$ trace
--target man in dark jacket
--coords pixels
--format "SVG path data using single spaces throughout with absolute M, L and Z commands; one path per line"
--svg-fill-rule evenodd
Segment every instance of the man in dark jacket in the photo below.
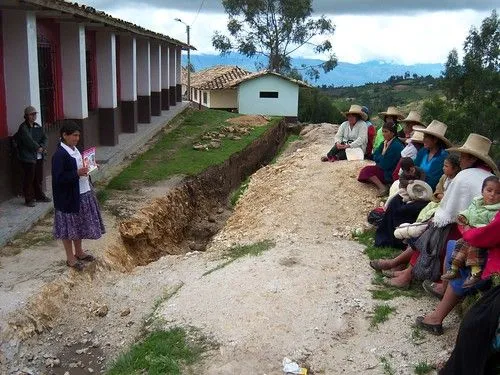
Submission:
M 47 151 L 47 143 L 48 139 L 41 125 L 35 122 L 37 114 L 35 107 L 30 106 L 25 108 L 24 113 L 25 120 L 20 126 L 15 138 L 17 145 L 19 158 L 22 164 L 23 172 L 23 189 L 25 200 L 25 204 L 30 207 L 35 207 L 35 201 L 48 202 L 52 201 L 44 193 L 42 189 L 43 173 L 43 161 Z

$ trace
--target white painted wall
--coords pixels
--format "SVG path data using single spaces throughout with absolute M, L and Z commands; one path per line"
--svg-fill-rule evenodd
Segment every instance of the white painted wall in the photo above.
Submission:
M 98 96 L 99 108 L 117 108 L 117 88 L 116 81 L 117 77 L 116 70 L 116 41 L 114 33 L 107 31 L 100 31 L 96 33 L 96 60 L 98 89 Z
M 170 45 L 169 50 L 169 82 L 171 87 L 176 85 L 177 80 L 176 79 L 176 48 Z
M 128 36 L 120 36 L 120 75 L 121 101 L 137 101 L 137 84 L 136 45 L 136 39 Z
M 182 49 L 180 48 L 176 48 L 176 84 L 181 84 L 181 61 Z
M 31 12 L 3 9 L 2 14 L 3 34 L 4 68 L 8 132 L 10 136 L 16 132 L 20 123 L 24 121 L 23 116 L 23 111 L 26 106 L 31 105 L 40 110 L 37 45 L 36 18 L 35 14 Z M 43 120 L 39 112 L 37 122 L 42 123 Z
M 72 23 L 60 23 L 60 30 L 61 52 L 62 76 L 62 82 L 64 113 L 64 118 L 81 119 L 88 118 L 87 91 L 85 30 L 83 25 Z
M 168 45 L 162 45 L 161 52 L 161 88 L 164 89 L 169 89 L 169 49 Z
M 221 108 L 219 109 L 238 108 L 237 90 L 233 89 L 231 90 L 214 90 L 210 91 L 210 108 Z
M 138 39 L 137 42 L 137 94 L 140 96 L 151 96 L 151 79 L 150 54 L 150 44 L 149 40 L 143 39 Z
M 285 79 L 272 75 L 266 75 L 241 83 L 238 90 L 238 111 L 242 114 L 257 114 L 281 116 L 287 116 L 296 117 L 298 114 L 298 100 L 299 86 Z M 260 91 L 277 91 L 279 96 L 277 99 L 273 98 L 259 98 Z
M 161 45 L 157 43 L 151 43 L 150 57 L 151 59 L 151 92 L 161 92 Z

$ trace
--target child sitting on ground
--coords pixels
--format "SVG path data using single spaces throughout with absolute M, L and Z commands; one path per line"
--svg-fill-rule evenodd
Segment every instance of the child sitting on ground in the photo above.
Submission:
M 409 202 L 410 198 L 406 189 L 411 182 L 415 180 L 425 180 L 425 173 L 418 167 L 414 163 L 413 159 L 410 157 L 403 157 L 400 162 L 401 172 L 399 178 L 399 190 L 398 194 L 403 198 L 403 202 Z
M 495 176 L 490 176 L 484 180 L 482 187 L 482 196 L 475 198 L 467 209 L 459 214 L 456 221 L 464 232 L 473 227 L 481 227 L 489 224 L 500 209 L 500 185 L 499 178 Z M 465 267 L 471 267 L 471 276 L 464 282 L 463 287 L 468 288 L 476 284 L 481 279 L 482 267 L 485 261 L 485 250 L 473 247 L 462 239 L 457 241 L 451 259 L 451 267 L 446 273 L 442 275 L 441 279 L 446 280 L 451 280 L 459 277 L 459 269 Z
M 443 170 L 443 174 L 438 183 L 433 195 L 432 201 L 427 204 L 421 211 L 418 216 L 416 222 L 412 224 L 406 223 L 401 224 L 395 231 L 394 234 L 396 238 L 401 239 L 416 238 L 424 231 L 427 226 L 426 223 L 431 219 L 438 208 L 447 188 L 453 179 L 460 171 L 459 157 L 455 154 L 451 154 L 444 160 Z

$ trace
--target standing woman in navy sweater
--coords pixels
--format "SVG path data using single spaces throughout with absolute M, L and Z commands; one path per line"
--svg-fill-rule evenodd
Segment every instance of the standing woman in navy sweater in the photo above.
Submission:
M 91 261 L 95 260 L 94 256 L 82 250 L 82 239 L 99 239 L 105 231 L 98 204 L 88 176 L 88 168 L 84 166 L 82 156 L 76 147 L 80 138 L 80 128 L 73 122 L 67 120 L 60 130 L 61 142 L 52 158 L 52 180 L 53 198 L 55 210 L 54 237 L 62 240 L 66 253 L 67 265 L 81 271 L 84 267 L 83 261 Z

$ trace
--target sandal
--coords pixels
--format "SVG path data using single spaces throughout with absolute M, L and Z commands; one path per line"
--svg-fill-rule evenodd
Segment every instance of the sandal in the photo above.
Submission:
M 429 294 L 441 300 L 443 298 L 443 294 L 439 293 L 435 290 L 436 283 L 433 282 L 429 280 L 424 280 L 422 284 L 423 289 Z
M 416 318 L 416 326 L 421 329 L 431 333 L 432 334 L 438 336 L 443 334 L 444 332 L 442 325 L 443 324 L 431 324 L 423 322 L 424 318 L 423 316 L 420 316 Z
M 83 271 L 84 267 L 85 267 L 83 263 L 81 261 L 77 260 L 75 263 L 71 264 L 67 261 L 66 263 L 68 267 L 73 268 L 78 271 Z
M 390 278 L 396 277 L 395 276 L 395 272 L 397 272 L 391 269 L 389 270 L 382 270 L 382 274 L 387 277 Z
M 369 263 L 369 264 L 373 269 L 377 271 L 381 271 L 385 269 L 383 267 L 382 269 L 381 262 L 387 259 L 377 259 L 375 260 L 371 260 Z
M 76 257 L 77 259 L 81 261 L 85 261 L 90 262 L 95 261 L 96 258 L 91 254 L 89 253 L 84 252 L 84 256 L 82 257 Z
M 322 156 L 321 159 L 322 162 L 326 162 L 330 160 L 329 159 L 327 156 Z

